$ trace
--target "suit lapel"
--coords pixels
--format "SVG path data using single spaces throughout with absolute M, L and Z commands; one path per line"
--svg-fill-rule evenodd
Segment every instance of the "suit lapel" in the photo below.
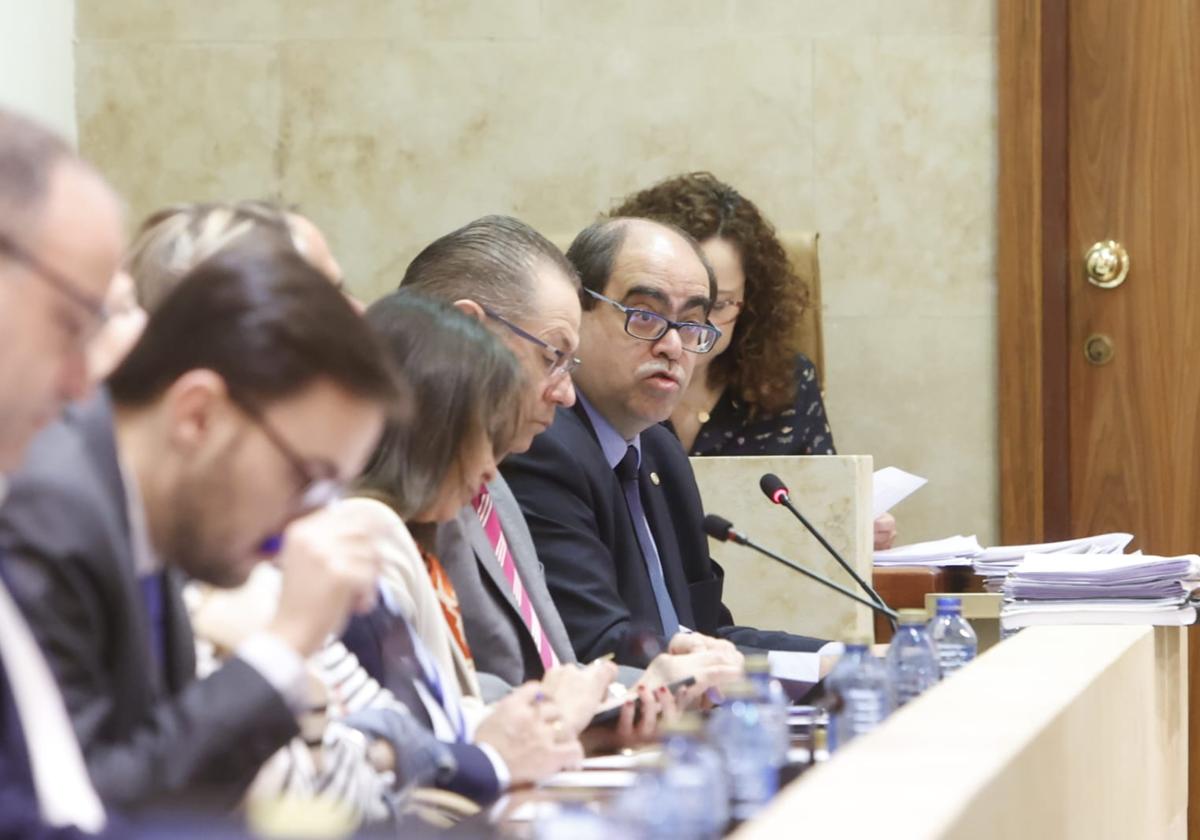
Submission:
M 654 466 L 643 434 L 641 450 L 641 462 L 639 472 L 639 492 L 648 526 L 655 542 L 668 591 L 680 623 L 689 627 L 695 626 L 688 583 L 685 576 L 671 517 L 660 487 L 653 484 L 647 477 Z M 598 440 L 595 428 L 582 405 L 578 400 L 571 409 L 584 425 L 593 439 Z M 614 473 L 612 478 L 616 496 L 622 502 L 617 508 L 625 511 L 630 528 L 635 528 L 624 500 L 624 493 Z M 645 572 L 645 585 L 651 587 L 649 573 Z M 641 567 L 644 573 L 645 566 L 644 562 Z
M 498 478 L 491 487 L 492 497 L 516 567 L 523 583 L 530 603 L 553 650 L 560 662 L 575 662 L 575 654 L 568 635 L 546 585 L 545 578 L 518 504 L 502 478 Z
M 118 458 L 113 407 L 107 391 L 101 388 L 94 398 L 69 409 L 69 419 L 77 428 L 84 442 L 84 447 L 104 491 L 101 503 L 111 505 L 119 526 L 118 544 L 113 547 L 118 554 L 116 566 L 125 601 L 132 606 L 135 644 L 133 651 L 124 651 L 123 656 L 136 656 L 139 664 L 138 672 L 145 674 L 151 697 L 161 697 L 164 692 L 164 678 L 152 654 L 147 611 L 135 567 L 126 489 Z M 168 587 L 164 579 L 164 612 L 169 601 Z M 168 645 L 167 656 L 171 659 L 176 651 Z
M 460 521 L 468 541 L 483 572 L 495 585 L 503 598 L 520 620 L 519 609 L 514 596 L 477 513 L 473 506 L 468 505 L 460 514 Z

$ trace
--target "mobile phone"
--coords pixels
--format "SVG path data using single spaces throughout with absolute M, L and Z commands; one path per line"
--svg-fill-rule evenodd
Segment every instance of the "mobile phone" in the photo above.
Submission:
M 603 710 L 595 714 L 591 720 L 589 726 L 614 724 L 618 721 L 623 703 Z M 677 691 L 695 684 L 695 677 L 686 677 L 668 685 L 667 690 L 673 694 Z M 640 719 L 641 711 L 641 702 L 640 697 L 635 697 L 635 703 L 634 718 L 635 722 Z

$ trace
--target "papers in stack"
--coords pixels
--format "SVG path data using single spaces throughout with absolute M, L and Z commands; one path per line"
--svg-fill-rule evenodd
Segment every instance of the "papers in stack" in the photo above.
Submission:
M 970 536 L 956 536 L 929 542 L 918 543 L 875 552 L 874 559 L 875 566 L 953 566 L 972 565 L 973 559 L 981 554 L 983 550 L 974 535 Z
M 1027 555 L 1004 581 L 1005 603 L 1000 617 L 1005 628 L 1053 624 L 1122 624 L 1189 625 L 1196 621 L 1196 607 L 1191 598 L 1192 592 L 1200 586 L 1200 556 L 1160 557 L 1146 555 L 1055 553 Z
M 1001 592 L 1003 583 L 1007 574 L 1021 564 L 1027 555 L 1070 554 L 1120 554 L 1133 538 L 1129 533 L 1111 533 L 1051 543 L 1009 546 L 1000 546 L 984 549 L 974 563 L 976 574 L 986 577 L 985 589 L 990 592 Z

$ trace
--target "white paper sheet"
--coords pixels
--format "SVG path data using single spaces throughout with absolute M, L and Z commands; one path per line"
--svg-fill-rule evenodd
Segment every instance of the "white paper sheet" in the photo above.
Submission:
M 585 789 L 608 788 L 622 788 L 631 786 L 636 779 L 637 775 L 636 771 L 614 770 L 587 770 L 585 771 L 566 771 L 558 773 L 542 781 L 539 786 L 554 788 L 580 788 Z
M 873 518 L 877 518 L 890 510 L 897 504 L 927 483 L 927 479 L 908 473 L 896 467 L 885 467 L 875 472 L 873 478 Z

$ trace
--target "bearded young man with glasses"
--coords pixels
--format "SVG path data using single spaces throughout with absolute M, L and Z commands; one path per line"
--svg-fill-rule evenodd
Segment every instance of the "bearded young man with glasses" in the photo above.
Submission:
M 550 590 L 578 655 L 584 660 L 613 653 L 620 663 L 643 667 L 654 652 L 669 648 L 673 652 L 732 650 L 732 643 L 765 650 L 816 652 L 825 641 L 736 625 L 721 601 L 723 571 L 709 557 L 699 493 L 687 458 L 676 438 L 660 424 L 669 417 L 690 379 L 697 357 L 711 350 L 721 333 L 708 319 L 717 292 L 714 274 L 695 241 L 676 228 L 640 219 L 613 219 L 592 225 L 577 236 L 566 255 L 579 272 L 584 289 L 579 355 L 584 362 L 574 376 L 578 400 L 572 410 L 561 409 L 551 429 L 536 439 L 528 452 L 505 460 L 500 467 L 526 518 Z
M 396 383 L 375 336 L 337 289 L 297 254 L 248 240 L 199 265 L 152 316 L 141 338 L 93 399 L 74 405 L 33 442 L 23 469 L 11 476 L 8 498 L 0 512 L 0 542 L 11 587 L 58 678 L 94 786 L 105 802 L 121 811 L 183 799 L 215 808 L 233 806 L 264 760 L 292 738 L 310 705 L 304 663 L 351 615 L 372 605 L 381 566 L 367 533 L 320 510 L 360 473 L 398 399 Z M 234 657 L 203 679 L 196 679 L 194 639 L 179 591 L 185 578 L 223 587 L 238 586 L 270 554 L 281 571 L 279 606 L 268 628 L 245 640 Z

